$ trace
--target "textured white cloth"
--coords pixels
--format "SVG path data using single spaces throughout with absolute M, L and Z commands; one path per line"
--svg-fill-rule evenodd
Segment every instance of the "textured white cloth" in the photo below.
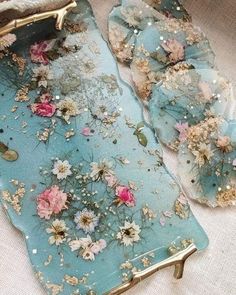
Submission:
M 127 295 L 156 295 L 236 295 L 236 208 L 218 209 L 212 209 L 204 207 L 195 203 L 191 203 L 194 214 L 209 236 L 210 244 L 209 248 L 205 251 L 194 255 L 187 261 L 183 280 L 175 281 L 172 276 L 173 269 L 166 269 L 161 271 L 128 292 Z M 201 27 L 209 38 L 216 53 L 218 66 L 222 73 L 232 80 L 235 87 L 236 83 L 235 71 L 236 59 L 236 0 L 186 0 L 186 5 L 193 17 L 195 23 Z M 24 243 L 21 234 L 12 227 L 2 211 L 0 211 L 0 295 L 46 295 L 38 282 L 34 277 Z M 104 33 L 106 28 L 105 15 L 116 1 L 112 0 L 91 0 L 99 20 L 103 20 L 101 23 Z M 165 156 L 171 168 L 174 169 L 175 163 L 175 158 L 169 154 Z

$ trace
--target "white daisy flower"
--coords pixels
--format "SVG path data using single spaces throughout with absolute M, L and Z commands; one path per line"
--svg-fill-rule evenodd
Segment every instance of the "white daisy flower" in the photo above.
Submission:
M 66 223 L 62 220 L 60 220 L 56 219 L 56 220 L 52 222 L 52 226 L 51 227 L 46 229 L 46 231 L 48 234 L 52 234 L 49 238 L 48 240 L 49 244 L 56 244 L 57 246 L 64 242 L 67 235 L 69 235 L 65 232 L 69 229 L 66 227 Z
M 140 226 L 135 224 L 134 220 L 132 223 L 125 221 L 125 223 L 123 227 L 120 227 L 120 230 L 117 235 L 117 239 L 120 240 L 121 244 L 123 244 L 126 246 L 132 246 L 133 244 L 134 243 L 139 241 L 140 240 L 140 236 L 139 235 L 141 231 Z
M 114 171 L 110 168 L 112 168 L 112 162 L 110 162 L 105 159 L 104 159 L 98 163 L 97 162 L 93 162 L 90 164 L 91 168 L 91 171 L 90 176 L 93 180 L 97 181 L 98 180 L 105 180 L 105 177 L 109 175 L 114 175 Z
M 99 220 L 98 216 L 95 215 L 93 211 L 90 211 L 85 208 L 81 211 L 78 211 L 75 216 L 74 220 L 77 225 L 76 228 L 78 229 L 82 229 L 85 233 L 89 233 L 94 232 L 95 228 L 98 224 Z
M 87 260 L 91 260 L 91 261 L 95 260 L 95 254 L 92 252 L 91 247 L 90 249 L 89 247 L 81 251 L 81 255 L 83 258 L 83 259 Z
M 72 174 L 71 167 L 71 166 L 67 160 L 64 161 L 58 160 L 54 163 L 54 166 L 52 170 L 52 173 L 57 176 L 57 179 L 60 180 L 65 179 Z

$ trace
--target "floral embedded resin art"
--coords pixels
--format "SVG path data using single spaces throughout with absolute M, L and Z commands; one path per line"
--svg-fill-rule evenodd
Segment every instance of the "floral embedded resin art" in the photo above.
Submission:
M 165 18 L 161 17 L 148 21 L 146 14 L 139 10 L 140 14 L 139 18 L 146 26 L 139 30 L 130 25 L 129 33 L 136 29 L 135 42 L 132 48 L 131 60 L 129 64 L 133 88 L 145 107 L 145 119 L 155 130 L 157 138 L 167 147 L 178 152 L 179 163 L 178 168 L 179 177 L 187 195 L 198 201 L 211 207 L 233 205 L 235 204 L 234 165 L 234 126 L 232 122 L 236 119 L 235 108 L 235 100 L 230 82 L 221 75 L 215 67 L 215 56 L 205 34 L 191 23 L 191 18 L 165 13 Z M 119 40 L 123 48 L 129 48 L 127 41 L 118 30 L 113 30 L 115 20 L 114 15 L 119 8 L 115 8 L 110 17 L 109 38 L 113 52 L 120 60 L 116 50 Z M 146 1 L 150 7 L 146 6 L 146 10 L 152 11 L 152 8 L 161 13 L 160 5 L 161 1 Z M 172 6 L 172 11 L 186 11 L 174 1 L 165 1 L 166 8 Z M 229 149 L 223 151 L 215 145 L 218 140 L 231 147 L 229 155 Z M 221 127 L 222 122 L 229 127 L 227 136 L 221 135 L 223 129 Z M 127 1 L 119 7 L 120 12 L 129 4 L 133 1 Z M 136 19 L 134 10 L 128 14 L 129 19 Z M 210 133 L 212 122 L 215 122 L 214 134 Z M 195 140 L 194 149 L 191 140 Z M 117 18 L 116 25 L 120 26 Z
M 183 67 L 181 70 L 174 67 L 166 71 L 165 77 L 161 86 L 155 85 L 152 89 L 151 98 L 148 105 L 150 115 L 151 123 L 154 128 L 159 139 L 167 146 L 172 149 L 177 150 L 180 143 L 186 140 L 188 128 L 199 123 L 203 120 L 210 117 L 223 117 L 228 120 L 235 118 L 235 101 L 232 92 L 232 85 L 225 78 L 221 77 L 217 71 L 210 69 L 190 69 Z
M 1 201 L 13 224 L 24 234 L 32 264 L 37 277 L 49 294 L 119 294 L 125 291 L 145 277 L 166 266 L 175 265 L 175 274 L 178 278 L 182 276 L 184 262 L 196 249 L 200 250 L 207 247 L 208 239 L 191 212 L 188 202 L 178 184 L 163 164 L 161 148 L 152 131 L 143 122 L 141 107 L 128 86 L 120 80 L 115 61 L 96 25 L 88 2 L 81 0 L 65 21 L 64 28 L 60 33 L 54 30 L 54 20 L 49 19 L 18 30 L 16 35 L 8 34 L 0 38 L 0 82 L 0 125 Z
M 187 191 L 190 195 L 194 195 L 200 203 L 206 204 L 212 207 L 225 207 L 231 205 L 236 205 L 236 189 L 235 185 L 236 175 L 236 121 L 234 120 L 226 121 L 219 117 L 212 117 L 206 119 L 195 125 L 187 129 L 185 141 L 179 146 L 179 163 L 182 168 L 178 172 L 181 180 Z

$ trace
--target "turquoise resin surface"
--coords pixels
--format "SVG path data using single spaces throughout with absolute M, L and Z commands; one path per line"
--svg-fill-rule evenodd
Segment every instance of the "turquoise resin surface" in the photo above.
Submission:
M 211 152 L 209 162 L 198 155 L 196 146 L 193 142 L 193 137 L 188 138 L 180 145 L 178 158 L 181 169 L 178 170 L 178 174 L 181 180 L 181 182 L 190 196 L 195 198 L 201 203 L 214 207 L 220 206 L 224 207 L 236 204 L 235 184 L 236 176 L 236 124 L 235 120 L 226 121 L 221 118 L 209 118 L 190 129 L 190 133 L 193 134 L 195 129 L 199 130 L 197 139 L 200 145 L 207 143 L 207 145 L 202 147 L 211 148 Z M 203 140 L 205 135 L 208 140 Z
M 183 246 L 193 241 L 199 250 L 204 249 L 208 243 L 208 239 L 191 212 L 188 203 L 175 180 L 166 169 L 162 161 L 161 150 L 152 131 L 142 123 L 141 107 L 129 88 L 120 80 L 114 59 L 94 22 L 91 9 L 86 1 L 79 1 L 79 6 L 71 15 L 65 25 L 65 30 L 59 33 L 52 30 L 53 20 L 30 26 L 17 32 L 18 40 L 11 49 L 27 59 L 27 65 L 23 75 L 19 76 L 19 71 L 9 55 L 2 58 L 0 66 L 1 83 L 0 90 L 2 94 L 0 102 L 1 154 L 0 162 L 1 168 L 1 199 L 14 225 L 24 233 L 31 261 L 37 275 L 49 294 L 86 294 L 90 289 L 101 295 L 132 277 L 132 270 L 139 270 L 169 258 L 169 247 L 178 251 Z M 49 65 L 39 65 L 30 61 L 29 54 L 30 46 L 42 40 L 47 40 L 43 53 L 38 60 Z M 6 153 L 12 150 L 20 155 L 16 161 L 5 161 L 13 159 Z M 43 103 L 47 104 L 47 108 L 41 109 Z M 29 89 L 28 95 L 23 86 Z M 40 76 L 37 70 L 40 66 Z
M 171 149 L 178 149 L 179 144 L 184 141 L 187 134 L 188 127 L 195 125 L 210 116 L 220 116 L 225 119 L 230 120 L 235 117 L 235 112 L 234 107 L 235 101 L 232 92 L 232 85 L 216 71 L 211 69 L 194 69 L 190 70 L 187 69 L 178 71 L 170 70 L 166 72 L 166 79 L 161 86 L 154 85 L 151 98 L 148 104 L 152 125 L 156 131 L 158 138 Z

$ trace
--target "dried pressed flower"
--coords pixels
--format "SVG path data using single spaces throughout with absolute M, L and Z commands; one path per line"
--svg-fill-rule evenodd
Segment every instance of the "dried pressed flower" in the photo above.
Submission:
M 0 38 L 0 51 L 2 51 L 7 48 L 11 46 L 16 40 L 16 36 L 17 35 L 13 34 L 10 33 L 5 35 L 1 37 Z
M 28 86 L 24 86 L 19 90 L 18 90 L 16 94 L 15 101 L 20 102 L 30 101 L 29 100 L 30 98 L 28 96 L 29 91 L 29 87 Z
M 234 187 L 230 187 L 230 188 L 223 190 L 222 190 L 218 192 L 216 197 L 218 205 L 222 207 L 225 207 L 231 205 L 235 205 L 236 203 L 236 188 Z

